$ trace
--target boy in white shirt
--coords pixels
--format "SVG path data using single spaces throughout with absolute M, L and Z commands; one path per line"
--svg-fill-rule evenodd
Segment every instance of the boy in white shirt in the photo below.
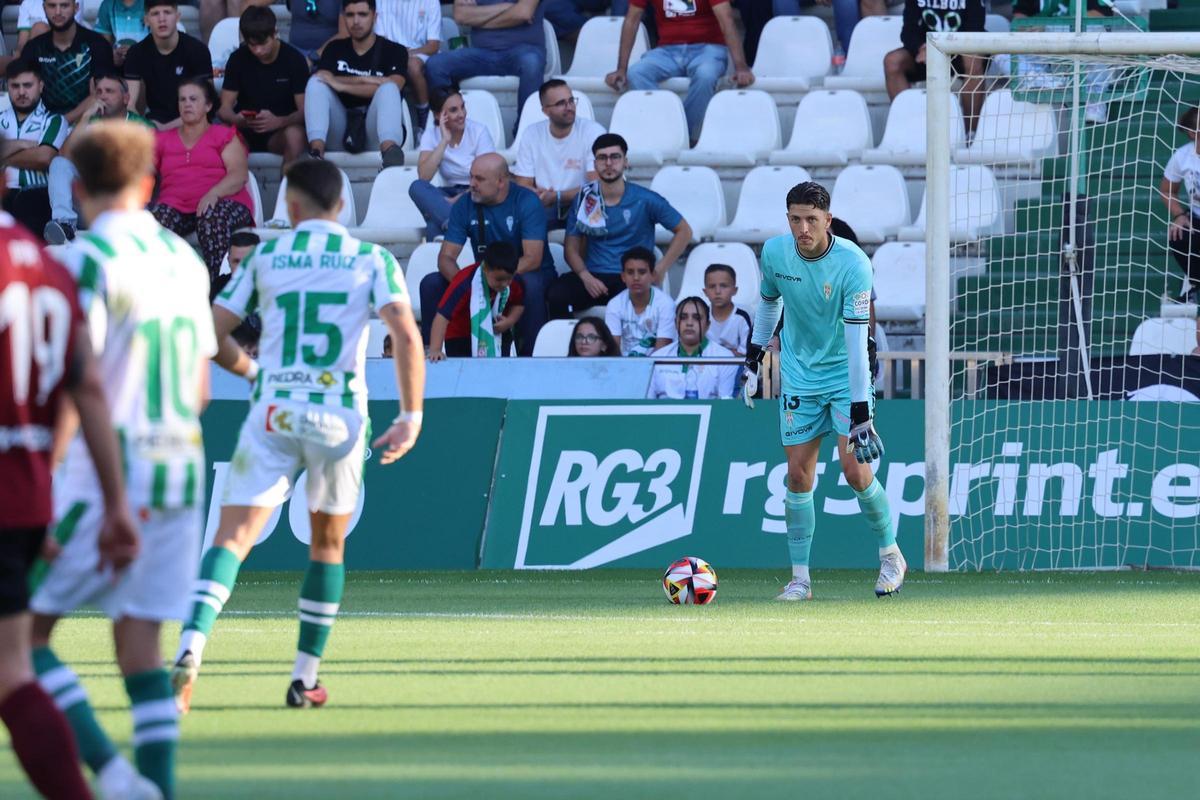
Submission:
M 604 127 L 590 119 L 576 118 L 576 99 L 567 83 L 560 79 L 550 79 L 539 88 L 539 99 L 546 119 L 531 125 L 523 132 L 513 173 L 517 183 L 536 192 L 546 212 L 548 225 L 551 229 L 564 227 L 566 215 L 584 183 L 597 179 L 592 148 L 597 138 L 606 132 Z
M 708 340 L 717 343 L 739 356 L 745 355 L 752 329 L 752 323 L 747 312 L 735 306 L 732 299 L 738 290 L 735 271 L 730 265 L 713 263 L 706 268 L 704 279 L 704 293 L 708 300 L 711 310 L 711 319 L 707 333 Z
M 621 354 L 625 356 L 644 356 L 673 342 L 676 337 L 674 304 L 666 294 L 652 285 L 654 256 L 647 248 L 635 247 L 623 254 L 621 278 L 627 289 L 621 292 L 606 306 L 605 320 L 609 328 L 620 341 Z

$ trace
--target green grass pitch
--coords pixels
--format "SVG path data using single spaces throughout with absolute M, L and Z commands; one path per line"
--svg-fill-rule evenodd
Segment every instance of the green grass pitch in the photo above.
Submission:
M 692 796 L 723 798 L 1181 798 L 1197 796 L 1200 771 L 1200 575 L 1163 573 L 914 575 L 896 599 L 875 600 L 872 573 L 816 572 L 814 603 L 773 604 L 782 574 L 719 569 L 722 586 L 710 607 L 672 607 L 665 600 L 655 572 L 597 571 L 586 573 L 352 573 L 321 675 L 332 696 L 326 708 L 302 712 L 282 707 L 297 631 L 294 611 L 299 575 L 247 573 L 209 645 L 192 713 L 183 720 L 179 775 L 182 798 L 653 798 Z M 106 726 L 127 750 L 130 727 L 104 621 L 93 617 L 67 622 L 57 636 L 58 651 L 80 672 Z M 10 751 L 0 754 L 0 798 L 29 798 Z

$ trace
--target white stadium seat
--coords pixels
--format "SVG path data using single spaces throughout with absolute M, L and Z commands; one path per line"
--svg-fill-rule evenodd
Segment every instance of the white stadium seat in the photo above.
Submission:
M 348 176 L 344 171 L 339 170 L 342 180 L 342 193 L 343 207 L 337 218 L 338 223 L 348 228 L 354 227 L 357 223 L 356 209 L 352 187 Z M 285 176 L 280 184 L 271 221 L 290 222 L 286 206 L 287 180 Z
M 711 168 L 696 166 L 667 166 L 659 170 L 654 176 L 650 188 L 664 197 L 685 219 L 692 228 L 694 241 L 699 242 L 712 237 L 718 228 L 725 225 L 726 217 L 724 194 L 719 176 Z M 656 243 L 667 244 L 674 234 L 659 224 L 656 228 Z
M 208 42 L 212 64 L 217 70 L 223 70 L 230 56 L 240 45 L 239 17 L 229 17 L 220 20 L 212 30 Z
M 772 96 L 763 90 L 723 90 L 714 95 L 707 108 L 699 140 L 694 150 L 681 152 L 677 161 L 682 164 L 697 164 L 711 166 L 752 166 L 760 160 L 764 161 L 781 146 L 780 123 L 777 107 Z
M 462 91 L 462 96 L 467 115 L 471 119 L 484 125 L 488 130 L 498 151 L 504 151 L 507 140 L 504 132 L 506 127 L 504 123 L 499 103 L 491 92 L 476 89 Z
M 878 243 L 895 234 L 900 228 L 909 224 L 911 219 L 907 188 L 902 175 L 897 168 L 887 165 L 851 165 L 842 170 L 837 177 L 831 196 L 831 213 L 851 226 L 862 243 Z
M 515 162 L 522 137 L 527 128 L 536 123 L 547 119 L 541 106 L 539 97 L 537 93 L 533 93 L 527 99 L 522 108 L 517 130 L 512 146 L 502 153 L 510 162 Z M 595 119 L 595 114 L 592 102 L 586 94 L 572 87 L 573 95 L 576 100 L 576 119 Z
M 624 137 L 629 145 L 628 159 L 631 165 L 662 165 L 665 161 L 674 160 L 689 146 L 687 122 L 682 102 L 676 93 L 664 90 L 649 91 L 630 91 L 619 96 L 613 108 L 609 130 Z
M 957 243 L 977 241 L 982 234 L 1002 232 L 1003 210 L 1001 198 L 995 176 L 989 167 L 981 165 L 951 166 L 950 177 L 950 242 Z M 902 241 L 923 241 L 925 236 L 927 190 L 914 225 L 900 230 L 897 238 Z
M 357 238 L 384 245 L 406 242 L 421 242 L 424 238 L 426 222 L 408 194 L 409 187 L 417 178 L 416 167 L 391 167 L 381 171 L 373 182 L 365 215 L 361 226 L 350 231 Z
M 1197 345 L 1196 336 L 1196 320 L 1185 318 L 1150 318 L 1139 324 L 1130 343 L 1129 356 L 1158 354 L 1177 355 L 1189 355 Z
M 1011 90 L 1003 89 L 989 93 L 983 105 L 974 137 L 969 147 L 955 149 L 954 160 L 960 163 L 992 164 L 1013 163 L 1030 165 L 1042 158 L 1055 155 L 1057 147 L 1057 130 L 1054 107 L 1013 100 Z
M 862 155 L 862 162 L 912 166 L 924 166 L 926 162 L 927 95 L 925 89 L 913 88 L 901 92 L 890 104 L 884 135 L 878 148 L 866 150 Z M 951 149 L 965 145 L 965 130 L 960 103 L 954 94 L 946 96 L 949 110 Z
M 773 152 L 769 158 L 769 163 L 778 165 L 841 166 L 859 158 L 864 150 L 872 146 L 874 141 L 869 108 L 863 96 L 857 92 L 849 90 L 820 90 L 810 92 L 802 98 L 796 112 L 790 140 L 786 148 Z
M 919 321 L 925 317 L 925 244 L 912 242 L 888 242 L 879 247 L 872 260 L 877 298 L 875 303 L 876 319 L 889 321 Z
M 557 275 L 562 275 L 572 271 L 565 258 L 565 250 L 563 244 L 556 242 L 549 242 L 548 245 Z
M 732 243 L 705 243 L 697 246 L 689 253 L 680 287 L 676 297 L 680 299 L 690 296 L 696 296 L 706 299 L 703 292 L 705 270 L 713 263 L 726 264 L 734 268 L 738 290 L 734 298 L 735 304 L 753 315 L 761 298 L 759 262 L 752 249 L 747 244 Z
M 465 79 L 460 82 L 460 88 L 466 90 L 485 90 L 491 92 L 516 92 L 519 87 L 519 79 L 514 75 L 483 75 Z M 552 26 L 548 20 L 543 19 L 544 36 L 546 45 L 546 61 L 544 76 L 549 77 L 557 73 L 561 68 L 557 40 Z
M 589 19 L 580 30 L 570 68 L 560 77 L 568 81 L 573 90 L 591 92 L 611 92 L 604 79 L 607 74 L 616 68 L 623 17 L 602 16 Z M 649 39 L 644 26 L 640 25 L 629 58 L 630 65 L 636 63 L 649 47 Z
M 985 31 L 990 33 L 1010 32 L 1011 28 L 1011 24 L 1008 18 L 999 14 L 987 13 L 985 20 Z
M 755 78 L 754 88 L 772 92 L 802 92 L 820 84 L 828 74 L 832 56 L 832 43 L 828 25 L 817 16 L 801 16 L 793 17 L 779 16 L 771 19 L 763 29 L 755 61 L 752 68 Z
M 785 199 L 788 191 L 797 184 L 812 179 L 806 169 L 798 166 L 761 166 L 750 170 L 743 181 L 735 216 L 729 226 L 719 228 L 713 237 L 715 241 L 761 243 L 774 236 L 788 232 L 786 217 Z
M 383 349 L 384 341 L 389 332 L 386 323 L 381 319 L 373 318 L 368 320 L 368 339 L 365 356 L 370 357 L 383 357 Z
M 578 319 L 559 319 L 547 322 L 540 330 L 536 338 L 532 353 L 534 357 L 567 357 L 572 334 Z
M 441 247 L 441 242 L 423 242 L 416 247 L 409 257 L 405 272 L 406 285 L 410 296 L 415 318 L 419 321 L 422 313 L 419 288 L 421 280 L 427 275 L 436 272 L 438 257 Z M 469 239 L 460 252 L 456 262 L 461 267 L 468 266 L 474 262 L 473 250 Z
M 461 32 L 456 22 L 447 15 L 443 15 L 441 22 L 441 36 L 439 48 L 439 52 L 447 52 L 450 48 L 450 40 L 461 35 Z
M 252 201 L 254 227 L 263 227 L 263 216 L 262 199 L 259 184 L 253 172 L 248 172 L 247 189 Z
M 851 89 L 862 91 L 883 91 L 886 85 L 882 59 L 887 53 L 901 46 L 900 35 L 902 24 L 902 16 L 872 16 L 864 18 L 856 25 L 842 74 L 826 77 L 824 84 L 825 88 Z

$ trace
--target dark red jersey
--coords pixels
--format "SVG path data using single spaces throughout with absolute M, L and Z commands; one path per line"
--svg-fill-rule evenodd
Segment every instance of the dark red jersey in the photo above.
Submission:
M 0 529 L 48 526 L 52 516 L 51 489 L 51 447 L 61 393 L 74 352 L 76 326 L 83 320 L 75 284 L 66 269 L 45 254 L 39 243 L 7 213 L 0 213 Z

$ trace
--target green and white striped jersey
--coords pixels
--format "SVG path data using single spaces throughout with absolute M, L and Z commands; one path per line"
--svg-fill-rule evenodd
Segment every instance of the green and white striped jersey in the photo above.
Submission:
M 38 145 L 49 145 L 59 150 L 70 132 L 70 127 L 63 116 L 49 112 L 41 101 L 22 121 L 11 106 L 3 108 L 0 112 L 0 135 L 7 140 L 21 140 L 34 142 Z M 21 189 L 48 185 L 48 172 L 5 167 L 7 186 L 14 189 Z
M 81 232 L 60 257 L 78 280 L 81 306 L 87 316 L 103 384 L 124 453 L 128 497 L 135 511 L 142 508 L 169 509 L 190 507 L 204 500 L 205 461 L 199 421 L 201 380 L 217 347 L 208 298 L 209 282 L 205 266 L 186 242 L 160 226 L 149 212 L 108 212 L 99 215 L 88 232 Z M 67 455 L 66 480 L 96 480 L 84 443 L 77 437 Z
M 319 404 L 336 404 L 366 412 L 365 354 L 371 308 L 379 309 L 391 303 L 410 303 L 401 269 L 393 255 L 381 246 L 355 239 L 339 223 L 323 220 L 307 220 L 279 238 L 259 244 L 244 260 L 215 302 L 241 318 L 258 309 L 263 323 L 258 358 L 261 370 L 255 389 L 255 399 L 287 398 Z

